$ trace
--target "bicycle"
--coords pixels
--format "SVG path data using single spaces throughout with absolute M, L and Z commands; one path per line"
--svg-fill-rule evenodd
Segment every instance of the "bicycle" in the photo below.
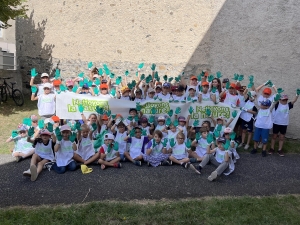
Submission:
M 13 98 L 14 101 L 17 106 L 22 106 L 24 103 L 24 98 L 23 94 L 19 89 L 15 88 L 14 87 L 15 84 L 17 84 L 17 82 L 10 82 L 11 85 L 8 84 L 6 80 L 8 80 L 12 78 L 13 77 L 0 77 L 0 79 L 2 79 L 4 80 L 2 84 L 0 84 L 0 102 L 6 102 L 8 97 L 8 96 Z

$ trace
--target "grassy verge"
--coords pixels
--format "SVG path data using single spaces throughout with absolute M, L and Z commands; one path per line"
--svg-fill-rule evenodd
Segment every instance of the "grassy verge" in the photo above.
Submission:
M 250 197 L 226 198 L 213 198 L 197 200 L 171 201 L 163 201 L 151 203 L 145 202 L 131 202 L 127 203 L 121 202 L 96 202 L 83 205 L 61 206 L 53 206 L 55 207 L 44 206 L 33 208 L 20 208 L 0 209 L 1 224 L 98 224 L 182 224 L 186 223 L 191 224 L 299 224 L 300 218 L 300 196 L 274 196 L 272 197 L 264 197 L 260 198 Z

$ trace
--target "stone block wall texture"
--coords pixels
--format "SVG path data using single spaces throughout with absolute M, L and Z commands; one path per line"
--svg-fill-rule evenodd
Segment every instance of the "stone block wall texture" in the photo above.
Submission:
M 160 75 L 176 76 L 184 70 L 186 76 L 197 74 L 204 69 L 209 69 L 213 73 L 221 71 L 224 77 L 232 78 L 234 73 L 244 74 L 246 78 L 244 85 L 248 83 L 247 76 L 251 74 L 255 76 L 256 87 L 270 78 L 279 87 L 283 88 L 290 98 L 294 98 L 296 89 L 300 87 L 299 71 L 300 49 L 300 16 L 299 12 L 300 6 L 296 0 L 276 0 L 270 1 L 250 0 L 167 0 L 163 1 L 145 0 L 117 0 L 103 1 L 71 0 L 67 1 L 57 0 L 47 1 L 29 0 L 29 20 L 17 20 L 17 51 L 20 68 L 25 80 L 29 78 L 30 68 L 36 67 L 39 72 L 45 72 L 53 73 L 55 68 L 61 68 L 63 77 L 74 77 L 81 71 L 88 73 L 87 62 L 92 61 L 98 68 L 105 62 L 116 75 L 122 75 L 125 70 L 129 69 L 133 78 L 139 62 L 145 62 L 144 74 L 150 74 L 150 63 L 156 63 Z M 297 114 L 300 108 L 298 101 L 290 114 L 290 123 L 287 136 L 300 139 L 300 120 Z

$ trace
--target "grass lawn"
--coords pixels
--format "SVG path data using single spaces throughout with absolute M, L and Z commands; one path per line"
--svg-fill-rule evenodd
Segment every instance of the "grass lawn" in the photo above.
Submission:
M 300 218 L 300 196 L 291 196 L 253 197 L 245 197 L 207 198 L 196 200 L 165 201 L 153 202 L 142 201 L 136 202 L 95 202 L 82 205 L 60 206 L 20 207 L 15 207 L 7 209 L 0 209 L 1 224 L 256 224 L 299 224 Z

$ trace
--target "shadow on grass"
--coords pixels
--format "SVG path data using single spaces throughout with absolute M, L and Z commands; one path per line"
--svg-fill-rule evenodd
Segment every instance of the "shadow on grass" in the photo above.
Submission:
M 34 101 L 34 102 L 30 100 L 30 96 L 29 95 L 25 95 L 24 98 L 25 102 L 23 106 L 17 106 L 12 99 L 13 98 L 8 98 L 7 102 L 0 104 L 0 115 L 5 116 L 9 116 L 15 114 L 19 114 L 20 112 L 31 111 L 37 110 L 37 101 Z

